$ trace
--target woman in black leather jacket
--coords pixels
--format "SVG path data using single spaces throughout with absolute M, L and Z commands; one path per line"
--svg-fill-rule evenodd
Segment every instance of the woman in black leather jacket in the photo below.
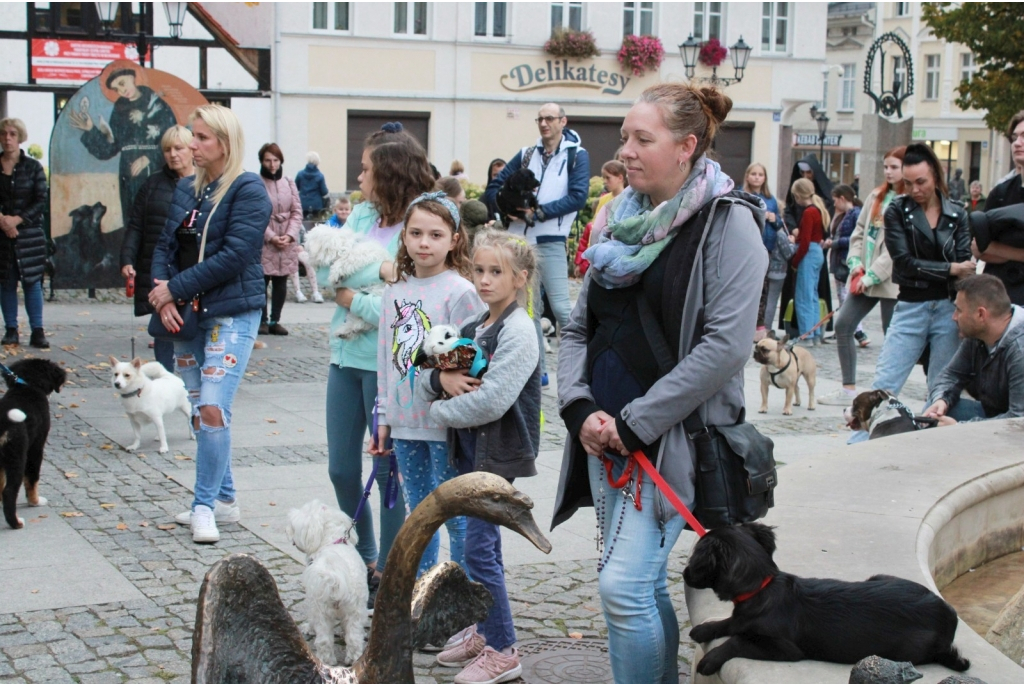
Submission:
M 183 126 L 177 125 L 167 130 L 160 141 L 166 165 L 161 170 L 152 174 L 141 187 L 134 200 L 132 214 L 127 224 L 120 253 L 121 273 L 124 278 L 135 277 L 134 312 L 136 316 L 149 316 L 154 310 L 147 300 L 152 284 L 150 273 L 153 253 L 165 225 L 178 179 L 194 175 L 192 153 L 189 147 L 193 137 L 191 131 Z M 173 343 L 169 340 L 156 340 L 151 344 L 156 358 L 169 372 L 174 373 L 173 360 L 174 352 Z
M 953 319 L 956 280 L 976 272 L 970 249 L 971 239 L 966 211 L 961 204 L 950 200 L 939 160 L 928 145 L 914 144 L 907 147 L 903 162 L 904 183 L 907 194 L 896 197 L 885 211 L 885 243 L 893 262 L 893 281 L 900 286 L 897 304 L 877 366 L 873 389 L 885 389 L 897 395 L 926 347 L 930 349 L 927 377 L 929 390 L 959 345 L 958 329 Z

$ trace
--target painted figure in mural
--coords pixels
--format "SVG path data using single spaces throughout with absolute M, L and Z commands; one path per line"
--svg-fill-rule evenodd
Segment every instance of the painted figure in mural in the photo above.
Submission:
M 90 154 L 101 160 L 106 160 L 120 154 L 119 187 L 123 222 L 130 216 L 134 197 L 151 173 L 160 169 L 164 162 L 160 143 L 164 132 L 177 124 L 174 112 L 151 88 L 136 84 L 137 72 L 130 68 L 112 70 L 106 80 L 106 86 L 117 93 L 118 97 L 114 104 L 109 124 L 100 116 L 98 122 L 94 122 L 89 112 L 90 104 L 88 97 L 81 98 L 77 111 L 73 110 L 69 113 L 71 126 L 82 131 L 81 141 Z

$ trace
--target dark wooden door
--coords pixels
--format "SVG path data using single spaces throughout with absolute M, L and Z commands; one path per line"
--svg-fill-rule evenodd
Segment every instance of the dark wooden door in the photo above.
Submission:
M 350 110 L 348 114 L 347 127 L 347 149 L 346 188 L 350 191 L 358 189 L 358 178 L 361 172 L 361 160 L 364 142 L 367 136 L 380 128 L 384 123 L 397 121 L 403 124 L 406 130 L 418 140 L 428 152 L 429 112 L 368 111 Z
M 596 117 L 569 117 L 567 127 L 579 134 L 582 147 L 587 150 L 590 163 L 589 177 L 600 176 L 602 165 L 606 162 L 612 160 L 620 145 L 622 118 Z
M 713 145 L 714 154 L 712 155 L 721 165 L 723 169 L 734 181 L 737 187 L 741 189 L 744 179 L 744 174 L 751 161 L 754 124 L 745 122 L 726 122 L 722 127 L 717 136 Z

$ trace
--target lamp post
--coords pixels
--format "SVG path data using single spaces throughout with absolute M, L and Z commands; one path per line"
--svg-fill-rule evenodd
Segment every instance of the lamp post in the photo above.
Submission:
M 182 28 L 187 10 L 188 2 L 163 2 L 164 10 L 170 29 L 170 36 L 176 40 L 182 36 Z M 142 2 L 139 6 L 142 19 L 139 23 L 139 31 L 135 41 L 140 66 L 145 67 L 145 59 L 150 47 L 149 40 L 145 32 L 146 23 L 145 19 L 147 12 L 151 12 L 152 3 Z M 119 2 L 95 2 L 96 8 L 105 33 L 109 37 L 112 33 L 113 27 L 118 15 Z
M 720 87 L 725 87 L 742 81 L 752 48 L 746 43 L 741 36 L 737 42 L 729 48 L 734 71 L 734 78 L 717 77 L 717 66 L 712 68 L 712 75 L 708 77 L 699 77 L 697 81 Z M 678 46 L 684 65 L 686 77 L 693 80 L 695 76 L 695 71 L 700 52 L 705 43 L 695 40 L 691 33 L 685 42 Z
M 828 125 L 829 119 L 823 111 L 819 111 L 817 107 L 812 105 L 810 109 L 810 114 L 817 124 L 819 145 L 819 161 L 822 165 L 823 170 L 825 168 L 824 153 L 824 143 Z

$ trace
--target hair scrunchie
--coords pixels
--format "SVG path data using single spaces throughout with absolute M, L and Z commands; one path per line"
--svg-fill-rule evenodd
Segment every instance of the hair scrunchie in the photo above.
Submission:
M 459 210 L 453 201 L 447 198 L 447 194 L 442 191 L 423 193 L 410 203 L 409 210 L 410 212 L 415 205 L 421 202 L 430 200 L 437 202 L 446 208 L 454 220 L 456 233 L 461 225 L 461 218 Z

